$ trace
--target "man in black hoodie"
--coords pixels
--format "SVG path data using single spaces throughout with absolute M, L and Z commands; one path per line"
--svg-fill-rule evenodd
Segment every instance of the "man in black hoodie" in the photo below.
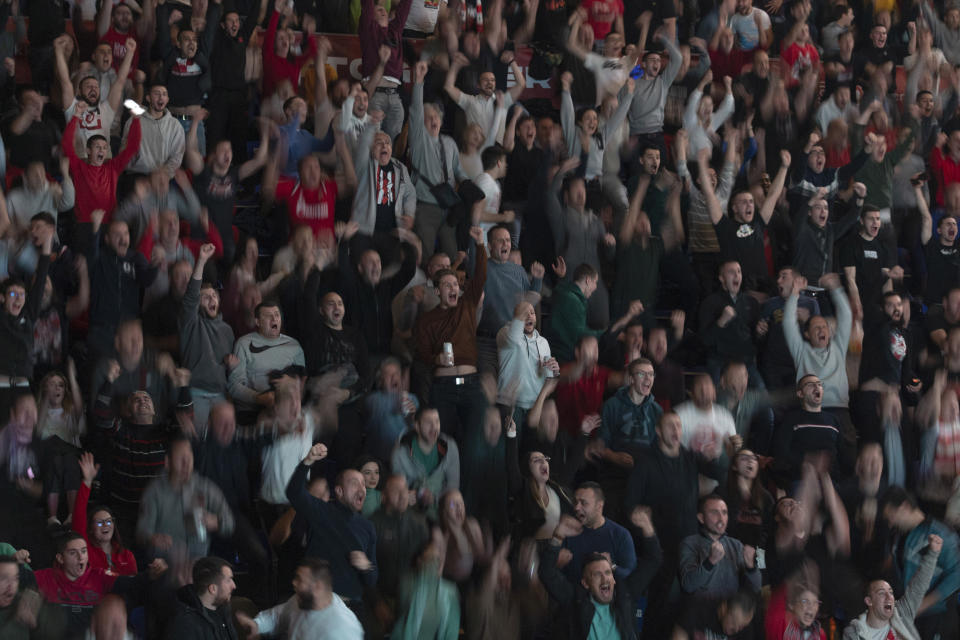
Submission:
M 214 149 L 219 140 L 230 139 L 234 160 L 241 165 L 247 157 L 246 147 L 247 113 L 246 51 L 250 37 L 256 25 L 255 15 L 248 15 L 244 21 L 235 7 L 226 7 L 215 37 L 213 49 L 210 56 L 212 87 L 207 105 L 210 115 L 206 123 L 207 149 Z M 206 28 L 214 28 L 212 24 Z
M 165 637 L 169 640 L 237 640 L 238 636 L 233 624 L 233 617 L 230 605 L 231 596 L 236 586 L 232 569 L 227 561 L 214 557 L 206 557 L 198 559 L 192 569 L 192 584 L 182 586 L 177 593 L 178 603 L 176 615 L 169 626 Z

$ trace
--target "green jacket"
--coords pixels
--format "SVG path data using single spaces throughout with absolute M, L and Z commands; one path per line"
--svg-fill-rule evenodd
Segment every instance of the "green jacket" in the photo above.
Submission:
M 554 289 L 548 337 L 552 353 L 560 362 L 568 362 L 574 360 L 574 348 L 582 335 L 587 334 L 600 337 L 605 331 L 589 329 L 586 322 L 588 301 L 576 283 L 563 281 Z

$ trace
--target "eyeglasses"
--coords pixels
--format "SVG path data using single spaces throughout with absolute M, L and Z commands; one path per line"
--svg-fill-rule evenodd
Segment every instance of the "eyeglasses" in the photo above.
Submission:
M 633 373 L 634 376 L 640 379 L 650 378 L 654 378 L 656 374 L 652 371 L 639 370 Z
M 97 527 L 110 526 L 112 526 L 112 519 L 108 519 L 104 520 L 98 520 L 94 521 L 94 525 Z
M 552 458 L 544 456 L 539 456 L 530 459 L 530 463 L 535 464 L 545 463 L 543 462 L 549 463 Z
M 9 293 L 8 291 L 8 296 L 12 298 L 24 298 L 26 297 L 26 293 L 21 291 L 10 291 Z
M 822 600 L 815 600 L 803 598 L 798 601 L 801 606 L 805 608 L 810 607 L 818 607 L 822 604 Z

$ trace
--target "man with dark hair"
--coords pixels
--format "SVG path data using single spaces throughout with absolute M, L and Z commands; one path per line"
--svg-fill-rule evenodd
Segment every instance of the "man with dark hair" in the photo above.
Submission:
M 700 338 L 707 348 L 707 368 L 714 380 L 718 380 L 725 364 L 731 360 L 739 360 L 747 365 L 751 387 L 763 388 L 763 382 L 756 364 L 756 349 L 754 336 L 761 337 L 768 328 L 760 322 L 760 309 L 757 300 L 742 288 L 744 278 L 738 260 L 728 260 L 721 265 L 719 276 L 721 290 L 710 295 L 702 303 L 699 311 L 700 329 Z
M 557 564 L 565 533 L 575 533 L 575 529 L 565 528 L 566 516 L 551 541 L 541 548 L 539 576 L 549 594 L 562 608 L 564 612 L 557 621 L 557 637 L 574 638 L 619 638 L 623 640 L 633 640 L 637 638 L 633 617 L 636 597 L 644 592 L 661 563 L 660 547 L 648 512 L 638 509 L 631 517 L 631 524 L 640 532 L 641 562 L 631 574 L 620 577 L 623 582 L 620 589 L 616 588 L 615 565 L 607 553 L 591 552 L 584 557 L 579 584 L 565 578 Z
M 395 473 L 404 475 L 409 488 L 416 491 L 418 504 L 424 508 L 428 508 L 431 514 L 436 514 L 437 500 L 445 491 L 460 488 L 460 462 L 459 451 L 456 441 L 451 437 L 440 432 L 440 419 L 438 411 L 434 407 L 424 406 L 416 414 L 414 422 L 415 427 L 403 435 L 395 447 L 391 457 L 391 467 Z
M 281 371 L 292 365 L 305 366 L 304 353 L 299 342 L 293 338 L 281 333 L 282 317 L 278 304 L 274 301 L 264 301 L 256 306 L 255 311 L 257 330 L 237 339 L 233 354 L 237 362 L 230 372 L 228 380 L 228 390 L 239 410 L 249 415 L 254 414 L 262 407 L 272 407 L 274 403 L 274 393 L 271 389 L 269 376 L 272 371 Z
M 229 563 L 222 559 L 213 556 L 199 558 L 195 563 L 192 570 L 192 584 L 181 587 L 177 592 L 177 612 L 166 632 L 166 637 L 170 640 L 236 640 L 238 636 L 233 624 L 233 617 L 230 605 L 231 596 L 236 587 L 233 571 Z
M 407 478 L 399 473 L 389 477 L 384 485 L 382 506 L 369 517 L 375 528 L 378 542 L 377 546 L 379 575 L 377 586 L 378 593 L 386 598 L 388 602 L 395 602 L 399 595 L 401 580 L 412 565 L 417 554 L 431 537 L 427 521 L 421 514 L 409 508 L 410 504 Z
M 695 640 L 699 638 L 723 638 L 731 640 L 738 640 L 752 637 L 749 631 L 741 635 L 744 630 L 749 628 L 754 616 L 757 604 L 756 596 L 747 590 L 742 590 L 721 601 L 696 602 L 691 605 L 689 611 L 679 618 L 672 636 L 674 640 Z
M 335 499 L 328 503 L 313 496 L 307 490 L 306 479 L 312 465 L 327 456 L 327 447 L 316 443 L 295 470 L 286 488 L 286 496 L 298 514 L 303 516 L 308 524 L 309 536 L 305 555 L 325 559 L 329 564 L 329 570 L 340 595 L 355 612 L 363 610 L 362 596 L 364 588 L 375 585 L 378 575 L 376 560 L 376 533 L 374 527 L 361 513 L 366 492 L 362 473 L 353 469 L 344 470 L 338 475 L 334 490 Z M 314 609 L 312 602 L 300 608 Z M 328 578 L 327 590 L 332 591 Z M 330 604 L 327 596 L 325 604 Z
M 599 274 L 595 267 L 583 262 L 574 271 L 571 279 L 560 283 L 554 291 L 550 329 L 547 336 L 558 362 L 570 362 L 574 357 L 574 349 L 582 335 L 592 335 L 598 337 L 608 333 L 615 336 L 634 318 L 643 313 L 643 305 L 638 301 L 631 302 L 625 315 L 616 321 L 608 330 L 587 328 L 587 313 L 588 301 L 598 288 Z
M 916 500 L 904 487 L 892 486 L 885 493 L 882 500 L 882 516 L 893 531 L 890 550 L 898 586 L 907 585 L 921 569 L 924 555 L 929 552 L 927 547 L 931 533 L 942 539 L 942 549 L 937 560 L 933 578 L 923 598 L 916 609 L 915 622 L 922 638 L 934 638 L 938 633 L 943 639 L 951 636 L 957 628 L 957 616 L 954 599 L 960 584 L 960 542 L 955 532 L 941 521 L 928 516 L 917 504 Z
M 135 150 L 136 157 L 130 166 L 131 171 L 147 174 L 162 168 L 171 179 L 181 164 L 185 150 L 185 134 L 182 124 L 168 111 L 169 96 L 167 88 L 162 84 L 156 82 L 149 88 L 144 100 L 146 111 L 141 118 L 131 118 L 125 127 L 124 140 L 130 145 L 129 138 L 133 137 L 131 121 L 139 122 L 143 128 L 142 141 Z
M 507 153 L 501 146 L 491 146 L 481 151 L 481 159 L 483 172 L 474 179 L 475 186 L 481 190 L 484 197 L 484 201 L 479 213 L 479 217 L 474 220 L 485 233 L 489 233 L 496 225 L 502 225 L 506 227 L 512 237 L 519 237 L 519 223 L 516 219 L 516 213 L 511 210 L 502 210 L 502 190 L 499 182 L 508 174 Z
M 594 482 L 584 482 L 575 490 L 573 516 L 563 515 L 554 533 L 554 539 L 562 542 L 561 556 L 569 560 L 565 569 L 565 574 L 573 583 L 580 574 L 585 560 L 593 552 L 602 553 L 612 562 L 615 575 L 622 579 L 627 577 L 637 566 L 636 552 L 629 531 L 619 524 L 603 515 L 606 502 L 604 492 L 600 485 Z
M 325 560 L 307 556 L 297 567 L 293 582 L 295 594 L 283 604 L 261 612 L 253 620 L 243 613 L 237 612 L 237 620 L 247 637 L 258 637 L 262 634 L 294 640 L 362 640 L 364 633 L 359 621 L 341 597 L 333 592 L 334 580 L 330 564 Z
M 719 598 L 731 596 L 737 592 L 742 580 L 748 583 L 755 592 L 759 592 L 761 575 L 756 562 L 756 548 L 727 535 L 728 512 L 726 503 L 719 495 L 711 494 L 701 499 L 697 517 L 700 524 L 700 532 L 683 538 L 680 548 L 679 580 L 682 590 L 693 597 Z

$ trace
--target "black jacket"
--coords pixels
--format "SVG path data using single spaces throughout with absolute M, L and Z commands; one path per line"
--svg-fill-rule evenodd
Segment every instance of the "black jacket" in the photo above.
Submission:
M 505 438 L 507 465 L 507 480 L 508 490 L 512 503 L 512 520 L 516 525 L 514 531 L 515 539 L 521 539 L 533 536 L 546 521 L 544 509 L 539 505 L 530 489 L 531 480 L 527 474 L 521 472 L 519 458 L 517 437 Z M 551 478 L 547 483 L 559 497 L 561 514 L 571 514 L 573 510 L 572 495 L 570 491 L 553 480 L 553 458 L 549 452 L 540 447 L 529 450 L 537 450 L 550 457 Z M 580 458 L 582 462 L 583 445 L 579 445 Z
M 238 635 L 233 625 L 232 614 L 229 604 L 214 610 L 208 609 L 201 604 L 194 590 L 193 585 L 185 585 L 177 591 L 177 609 L 175 617 L 168 627 L 166 635 L 167 640 L 238 640 Z
M 579 582 L 575 584 L 568 580 L 556 566 L 557 558 L 560 547 L 549 543 L 541 544 L 539 577 L 548 593 L 560 605 L 561 610 L 554 629 L 554 638 L 570 640 L 585 640 L 588 636 L 595 611 L 595 607 L 589 593 Z M 638 566 L 625 580 L 616 584 L 613 601 L 610 606 L 621 640 L 635 640 L 637 636 L 634 623 L 634 610 L 637 597 L 643 594 L 662 563 L 662 553 L 657 537 L 640 538 L 641 551 L 637 554 Z
M 210 55 L 210 66 L 212 77 L 212 86 L 214 90 L 245 91 L 247 86 L 245 77 L 246 51 L 251 34 L 256 25 L 256 15 L 248 15 L 241 23 L 240 30 L 235 38 L 230 37 L 222 26 L 216 25 L 216 34 L 213 49 Z M 208 28 L 214 28 L 213 24 Z
M 0 373 L 12 376 L 20 376 L 28 378 L 33 377 L 33 367 L 34 327 L 41 303 L 50 262 L 48 256 L 40 256 L 34 280 L 26 294 L 26 299 L 19 315 L 13 316 L 0 309 L 0 351 L 3 355 L 0 366 Z

